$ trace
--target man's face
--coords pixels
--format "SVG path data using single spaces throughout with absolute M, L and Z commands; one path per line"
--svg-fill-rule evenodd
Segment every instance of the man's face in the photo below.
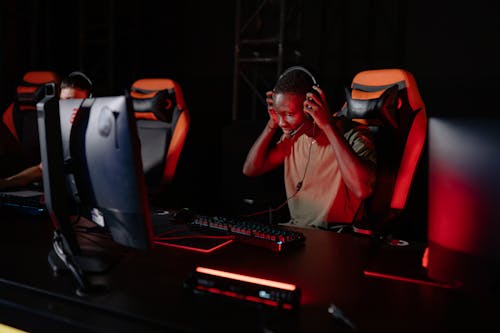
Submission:
M 278 93 L 273 95 L 273 108 L 276 113 L 278 117 L 278 124 L 285 134 L 289 135 L 291 131 L 296 129 L 304 122 L 305 114 L 303 108 L 304 96 L 296 94 Z
M 67 88 L 62 88 L 60 92 L 60 99 L 64 99 L 81 98 L 86 98 L 90 95 L 89 94 L 86 90 L 83 90 L 78 88 L 70 87 L 65 87 Z

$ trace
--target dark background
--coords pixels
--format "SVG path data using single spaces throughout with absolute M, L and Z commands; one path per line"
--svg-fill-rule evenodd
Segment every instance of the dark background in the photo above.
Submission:
M 237 120 L 232 116 L 236 1 L 114 1 L 110 0 L 68 1 L 30 0 L 26 1 L 3 1 L 0 5 L 0 107 L 3 111 L 15 96 L 15 88 L 27 70 L 54 70 L 62 76 L 74 70 L 82 70 L 95 81 L 95 95 L 121 94 L 137 79 L 147 77 L 168 77 L 180 82 L 192 119 L 191 128 L 169 199 L 175 205 L 218 211 L 223 207 L 239 211 L 242 197 L 258 197 L 259 202 L 248 210 L 275 205 L 282 200 L 280 172 L 258 179 L 245 179 L 241 174 L 242 161 L 263 122 L 266 110 L 249 120 L 250 105 L 239 106 Z M 415 1 L 325 0 L 303 1 L 285 1 L 289 10 L 285 26 L 290 43 L 285 45 L 284 65 L 301 64 L 313 70 L 319 83 L 326 92 L 332 109 L 338 109 L 344 102 L 343 89 L 358 71 L 395 66 L 413 72 L 430 116 L 463 114 L 473 116 L 480 113 L 496 113 L 496 100 L 500 70 L 498 43 L 500 34 L 499 11 L 494 1 Z M 272 32 L 277 19 L 277 1 L 267 1 L 266 7 L 256 17 L 257 23 L 253 31 L 257 35 Z M 259 6 L 262 1 L 244 1 L 246 9 Z M 426 199 L 423 195 L 417 199 L 423 206 Z M 274 78 L 266 84 L 272 87 Z

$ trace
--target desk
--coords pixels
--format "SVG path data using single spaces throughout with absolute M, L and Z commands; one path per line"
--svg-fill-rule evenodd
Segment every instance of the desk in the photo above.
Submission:
M 380 245 L 379 241 L 355 235 L 312 230 L 302 230 L 307 237 L 305 246 L 285 253 L 274 253 L 247 245 L 234 243 L 209 254 L 193 252 L 182 249 L 159 247 L 148 253 L 129 252 L 108 274 L 94 277 L 109 285 L 109 292 L 100 295 L 83 297 L 76 296 L 74 278 L 69 275 L 54 277 L 47 264 L 47 254 L 51 245 L 52 227 L 48 217 L 22 217 L 4 213 L 1 218 L 0 249 L 0 323 L 29 331 L 114 332 L 263 332 L 265 327 L 274 332 L 350 332 L 350 328 L 331 318 L 327 311 L 329 304 L 334 302 L 358 328 L 360 332 L 440 332 L 472 330 L 478 331 L 491 325 L 498 328 L 498 301 L 484 296 L 480 297 L 445 288 L 364 276 L 363 269 L 367 266 Z M 297 312 L 264 310 L 245 304 L 192 295 L 182 287 L 184 280 L 197 265 L 297 284 L 302 290 L 301 305 Z

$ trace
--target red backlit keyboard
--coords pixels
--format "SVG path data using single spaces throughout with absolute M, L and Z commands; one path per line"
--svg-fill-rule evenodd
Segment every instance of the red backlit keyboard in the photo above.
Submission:
M 189 224 L 193 226 L 206 229 L 224 234 L 235 236 L 235 241 L 266 248 L 279 252 L 289 248 L 304 244 L 305 240 L 305 236 L 301 232 L 289 230 L 278 226 L 243 220 L 239 220 L 231 217 L 209 216 L 205 216 L 197 215 Z

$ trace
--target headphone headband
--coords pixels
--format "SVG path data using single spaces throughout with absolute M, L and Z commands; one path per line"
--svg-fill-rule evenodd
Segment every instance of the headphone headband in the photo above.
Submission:
M 318 85 L 316 80 L 312 73 L 304 67 L 300 66 L 292 66 L 285 70 L 280 76 L 278 80 L 279 80 L 285 75 L 292 71 L 297 70 L 303 71 L 304 72 L 310 77 L 313 82 L 313 84 L 317 86 Z
M 70 77 L 77 76 L 81 77 L 87 81 L 90 87 L 93 87 L 93 83 L 92 82 L 87 75 L 80 71 L 73 71 L 67 76 Z

